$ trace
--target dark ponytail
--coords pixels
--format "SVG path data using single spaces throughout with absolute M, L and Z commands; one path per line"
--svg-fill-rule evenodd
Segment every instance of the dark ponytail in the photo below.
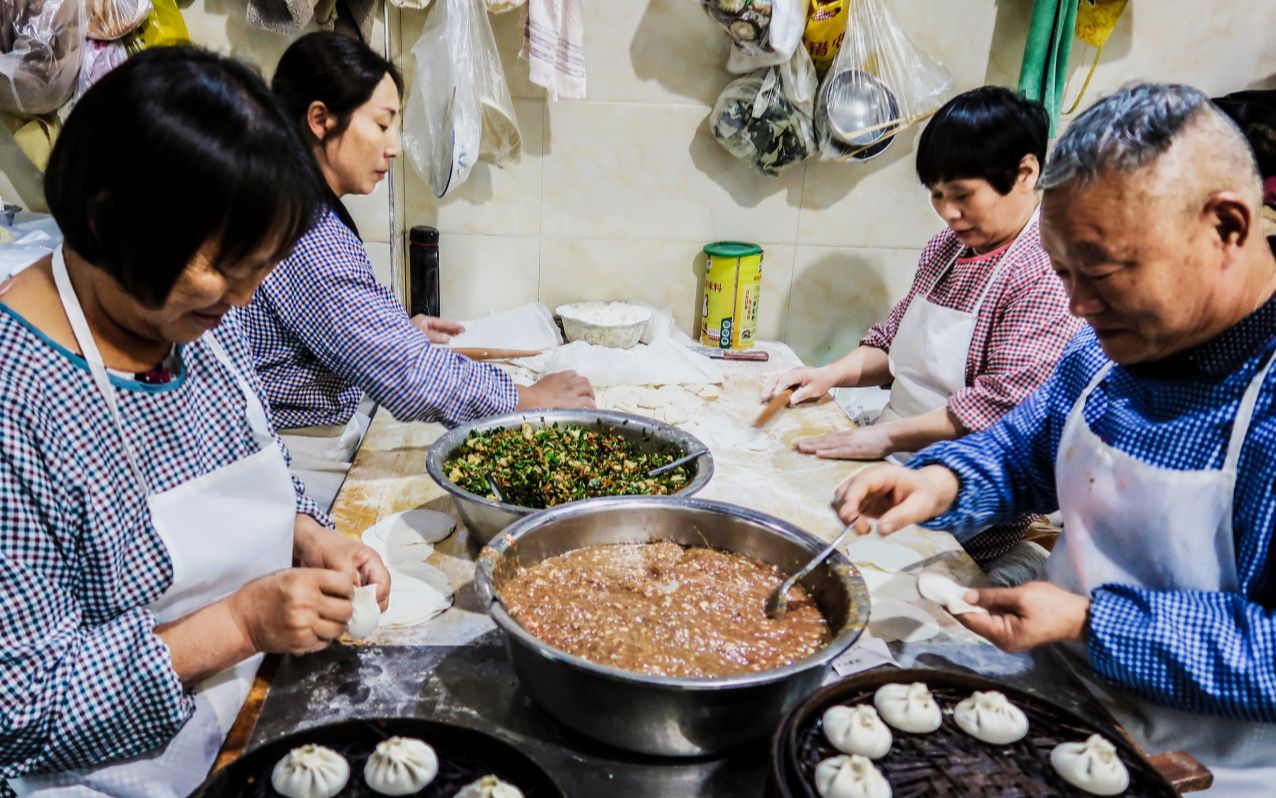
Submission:
M 394 65 L 359 40 L 340 33 L 321 31 L 310 33 L 296 40 L 284 53 L 275 72 L 271 87 L 286 113 L 298 127 L 304 140 L 313 143 L 315 139 L 306 122 L 308 110 L 313 102 L 321 102 L 338 121 L 331 134 L 340 135 L 347 127 L 355 110 L 367 102 L 386 75 L 390 76 L 401 94 L 403 89 L 402 77 Z

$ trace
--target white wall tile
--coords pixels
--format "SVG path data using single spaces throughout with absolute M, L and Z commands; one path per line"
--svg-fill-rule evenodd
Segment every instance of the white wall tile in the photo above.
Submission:
M 802 168 L 794 167 L 777 178 L 764 177 L 725 151 L 708 130 L 706 109 L 689 106 L 665 106 L 590 102 L 586 103 L 561 102 L 549 104 L 543 189 L 543 235 L 558 237 L 703 241 L 734 239 L 796 243 Z
M 485 162 L 476 164 L 465 183 L 454 189 L 442 201 L 435 197 L 428 182 L 423 180 L 412 165 L 405 161 L 406 225 L 429 224 L 449 233 L 536 236 L 541 232 L 541 183 L 545 103 L 535 100 L 515 100 L 522 143 L 522 154 L 517 161 L 500 168 Z
M 585 0 L 583 4 L 588 100 L 595 101 L 682 104 L 712 106 L 725 85 L 734 77 L 724 70 L 731 42 L 725 32 L 705 14 L 700 3 L 692 0 Z
M 541 300 L 552 309 L 566 302 L 590 300 L 632 300 L 671 310 L 678 326 L 691 335 L 699 325 L 705 260 L 702 241 L 616 241 L 604 239 L 546 237 L 543 241 L 541 252 Z M 759 312 L 759 336 L 772 339 L 782 337 L 788 318 L 788 288 L 792 277 L 794 250 L 792 245 L 762 243 L 765 253 Z
M 537 237 L 465 235 L 443 234 L 440 239 L 440 308 L 445 317 L 458 320 L 469 319 L 508 309 L 537 300 L 539 281 L 539 243 Z
M 391 264 L 391 244 L 384 242 L 366 242 L 364 246 L 372 263 L 374 273 L 378 281 L 393 288 L 393 282 Z
M 875 159 L 863 163 L 807 162 L 798 242 L 808 245 L 829 246 L 920 247 L 943 226 L 931 207 L 928 193 L 918 180 L 915 169 L 915 147 L 921 129 L 915 128 L 900 134 L 890 148 Z
M 805 362 L 813 364 L 827 363 L 852 350 L 869 327 L 883 318 L 894 304 L 907 292 L 916 269 L 919 252 L 903 249 L 835 248 L 799 246 L 796 253 L 786 340 Z
M 370 195 L 348 195 L 342 198 L 342 202 L 353 218 L 363 239 L 368 242 L 388 243 L 391 239 L 391 231 L 389 225 L 389 203 L 390 191 L 389 180 L 382 180 Z

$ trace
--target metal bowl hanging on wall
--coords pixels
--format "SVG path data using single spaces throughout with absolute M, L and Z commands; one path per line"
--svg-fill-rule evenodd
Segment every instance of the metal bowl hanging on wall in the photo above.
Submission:
M 851 69 L 829 75 L 827 79 L 832 83 L 827 89 L 827 102 L 823 104 L 816 124 L 827 125 L 831 143 L 840 150 L 843 156 L 856 161 L 867 161 L 879 155 L 889 147 L 901 122 L 899 104 L 893 92 L 879 79 L 861 70 Z

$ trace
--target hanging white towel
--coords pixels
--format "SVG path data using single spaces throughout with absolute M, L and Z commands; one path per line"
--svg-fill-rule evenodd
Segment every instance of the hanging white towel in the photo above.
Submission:
M 583 46 L 583 18 L 580 0 L 528 0 L 523 12 L 524 38 L 519 56 L 529 62 L 529 75 L 532 82 L 547 89 L 551 99 L 583 99 L 586 95 L 586 73 Z

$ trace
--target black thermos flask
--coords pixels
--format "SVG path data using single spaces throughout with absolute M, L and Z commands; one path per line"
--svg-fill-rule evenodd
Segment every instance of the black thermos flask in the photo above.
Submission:
M 439 232 L 436 228 L 422 225 L 411 227 L 409 237 L 409 272 L 408 276 L 409 302 L 409 315 L 423 314 L 436 317 L 440 316 L 439 251 Z

